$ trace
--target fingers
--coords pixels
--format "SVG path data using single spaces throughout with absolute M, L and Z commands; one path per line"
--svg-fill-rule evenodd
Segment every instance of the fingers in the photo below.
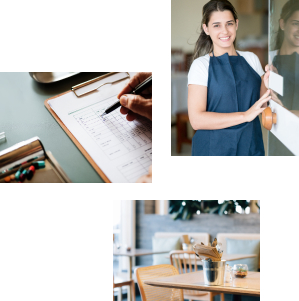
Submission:
M 272 97 L 270 94 L 271 90 L 267 90 L 267 91 L 256 103 L 257 107 L 255 108 L 259 110 L 263 105 L 269 101 Z
M 269 95 L 270 95 L 271 90 L 269 89 L 265 92 L 267 93 L 264 93 L 260 99 L 261 100 L 268 96 Z
M 143 175 L 145 176 L 141 176 L 136 182 L 137 183 L 147 183 L 147 175 Z
M 269 89 L 269 81 L 270 71 L 267 71 L 263 76 L 263 81 L 266 88 Z
M 149 168 L 149 175 L 152 175 L 152 164 Z
M 139 183 L 152 183 L 152 164 L 149 168 L 148 174 L 141 177 L 135 182 Z
M 120 110 L 121 114 L 126 115 L 127 115 L 126 118 L 128 121 L 132 121 L 136 119 L 138 115 L 138 114 L 135 113 L 131 111 L 127 108 L 123 107 L 122 106 Z
M 120 99 L 120 97 L 124 94 L 126 94 L 132 92 L 136 86 L 142 82 L 152 74 L 151 72 L 139 72 L 131 78 L 131 79 L 128 83 L 121 91 L 118 95 L 117 98 Z
M 135 113 L 131 111 L 129 111 L 126 117 L 126 118 L 128 121 L 132 121 L 136 119 L 138 115 L 138 114 Z
M 270 75 L 270 71 L 267 71 L 264 75 L 264 79 L 268 79 Z
M 265 108 L 260 108 L 259 113 L 258 115 L 262 113 L 267 107 L 263 107 Z
M 120 109 L 121 114 L 125 115 L 129 113 L 129 109 L 122 106 Z
M 269 69 L 269 67 L 268 63 L 265 67 L 265 68 L 266 73 Z
M 152 175 L 148 175 L 150 174 L 146 175 L 145 175 L 139 178 L 136 182 L 137 183 L 152 183 Z
M 272 97 L 270 94 L 269 96 L 262 99 L 260 103 L 263 104 L 271 99 Z
M 266 103 L 273 97 L 269 96 L 265 98 L 260 100 L 258 106 L 259 107 L 264 106 L 262 105 Z
M 273 72 L 275 72 L 273 73 L 279 74 L 277 68 L 275 66 L 271 65 L 270 67 L 269 74 L 271 70 Z
M 121 105 L 126 108 L 135 113 L 151 119 L 152 107 L 152 99 L 146 99 L 139 95 L 135 95 L 127 94 L 121 96 L 120 101 Z

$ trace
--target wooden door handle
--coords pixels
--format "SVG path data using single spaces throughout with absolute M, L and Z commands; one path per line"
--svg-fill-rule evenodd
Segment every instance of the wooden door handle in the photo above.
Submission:
M 271 130 L 272 126 L 272 124 L 276 124 L 277 120 L 277 116 L 276 113 L 272 113 L 271 109 L 272 108 L 268 107 L 262 112 L 262 123 L 265 129 L 266 128 L 267 130 Z

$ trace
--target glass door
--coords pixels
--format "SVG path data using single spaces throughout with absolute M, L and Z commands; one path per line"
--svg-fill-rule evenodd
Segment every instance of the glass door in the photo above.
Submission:
M 268 155 L 299 155 L 299 0 L 269 0 L 269 59 L 270 73 L 269 86 L 272 98 L 269 103 L 269 109 L 265 110 L 262 117 L 264 127 L 269 130 L 268 143 Z

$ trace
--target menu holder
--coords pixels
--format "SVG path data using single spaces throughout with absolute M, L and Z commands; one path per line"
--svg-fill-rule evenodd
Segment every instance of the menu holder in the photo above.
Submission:
M 216 248 L 217 247 L 212 247 L 200 244 L 195 244 L 193 247 L 193 248 L 195 252 L 198 256 L 211 258 L 214 261 L 221 261 L 221 256 L 218 252 Z
M 182 239 L 183 243 L 187 244 L 191 244 L 190 243 L 189 235 L 182 235 Z

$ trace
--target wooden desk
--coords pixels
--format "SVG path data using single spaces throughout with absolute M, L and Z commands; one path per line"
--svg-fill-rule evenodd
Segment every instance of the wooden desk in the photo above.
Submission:
M 129 259 L 129 278 L 131 281 L 132 277 L 132 258 L 134 257 L 150 255 L 167 253 L 171 252 L 169 251 L 154 251 L 150 249 L 132 249 L 129 251 L 123 250 L 125 249 L 119 249 L 121 250 L 114 251 L 113 254 L 115 256 L 127 256 Z M 129 290 L 128 299 L 128 300 L 132 301 L 131 297 L 131 293 Z
M 159 278 L 149 281 L 145 281 L 145 284 L 160 287 L 164 287 L 182 289 L 195 290 L 224 293 L 231 294 L 241 295 L 256 296 L 260 296 L 260 272 L 248 272 L 248 275 L 244 278 L 233 278 L 233 283 L 226 283 L 222 286 L 209 286 L 204 284 L 204 278 L 203 271 L 198 272 L 188 273 L 169 277 Z
M 104 72 L 81 73 L 66 79 L 50 84 L 43 84 L 35 82 L 30 76 L 28 72 L 0 72 L 0 81 L 1 85 L 0 94 L 1 103 L 0 116 L 0 132 L 5 132 L 7 139 L 5 142 L 0 144 L 0 151 L 12 146 L 15 144 L 36 136 L 40 138 L 44 146 L 46 151 L 51 151 L 53 155 L 72 182 L 87 182 L 94 183 L 103 181 L 84 156 L 44 106 L 44 101 L 49 98 L 69 90 L 75 85 L 104 74 Z

